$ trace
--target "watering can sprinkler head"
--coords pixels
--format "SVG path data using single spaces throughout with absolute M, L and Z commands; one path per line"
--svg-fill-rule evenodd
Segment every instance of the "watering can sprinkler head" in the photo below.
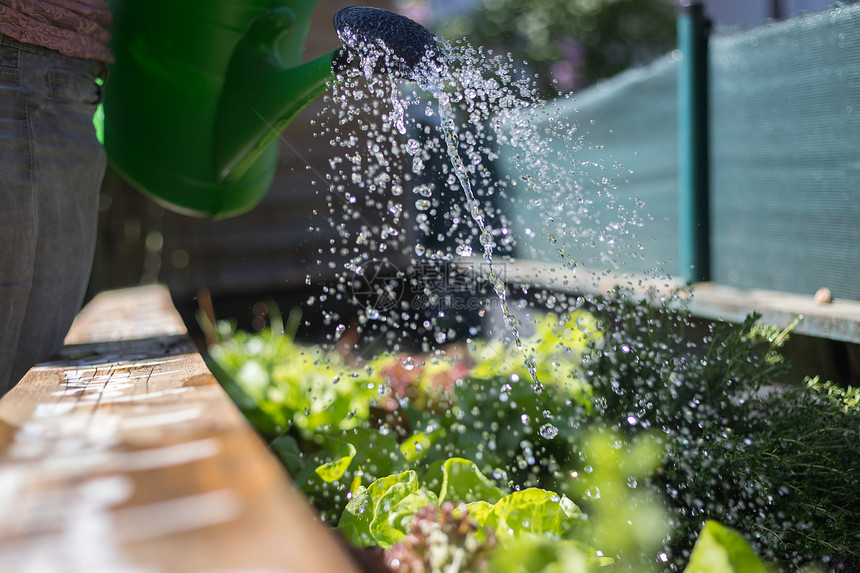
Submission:
M 403 79 L 412 80 L 442 75 L 448 70 L 446 60 L 436 42 L 436 37 L 421 25 L 406 17 L 381 8 L 355 6 L 341 9 L 334 17 L 334 26 L 341 41 L 360 58 L 362 67 L 368 72 L 390 74 Z M 344 64 L 343 54 L 333 60 L 336 71 Z

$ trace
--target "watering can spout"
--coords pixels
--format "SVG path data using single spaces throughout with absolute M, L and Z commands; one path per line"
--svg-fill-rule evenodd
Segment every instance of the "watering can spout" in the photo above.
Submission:
M 339 61 L 341 48 L 304 64 L 292 66 L 280 57 L 279 42 L 297 24 L 291 9 L 283 7 L 274 9 L 255 20 L 246 35 L 238 42 L 228 66 L 218 108 L 213 153 L 214 169 L 219 181 L 233 182 L 241 178 L 284 129 L 305 106 L 325 92 L 334 72 L 333 61 Z
M 216 122 L 214 169 L 220 181 L 230 182 L 241 178 L 261 154 L 305 106 L 325 91 L 333 76 L 350 66 L 352 59 L 347 53 L 347 47 L 363 59 L 369 57 L 368 51 L 384 45 L 387 52 L 384 58 L 377 57 L 376 71 L 411 79 L 430 69 L 439 72 L 445 65 L 433 35 L 412 20 L 383 9 L 360 7 L 349 7 L 340 10 L 334 17 L 334 26 L 345 46 L 307 63 L 291 67 L 280 58 L 279 45 L 282 39 L 297 24 L 292 9 L 285 7 L 276 8 L 257 18 L 235 48 L 227 70 Z

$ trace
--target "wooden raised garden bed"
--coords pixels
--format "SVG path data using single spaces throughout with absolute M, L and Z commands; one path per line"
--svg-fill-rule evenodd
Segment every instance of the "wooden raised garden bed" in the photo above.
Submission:
M 222 390 L 195 349 L 165 287 L 154 286 L 101 293 L 78 316 L 58 357 L 33 368 L 0 402 L 0 571 L 85 571 L 94 573 L 227 571 L 312 573 L 357 571 L 341 547 L 320 522 L 302 495 L 294 490 L 287 475 Z

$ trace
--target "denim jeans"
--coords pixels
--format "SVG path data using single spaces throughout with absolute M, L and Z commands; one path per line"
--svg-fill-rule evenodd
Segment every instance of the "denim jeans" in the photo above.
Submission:
M 84 298 L 95 248 L 99 192 L 106 165 L 105 153 L 95 136 L 92 118 L 101 97 L 101 87 L 94 81 L 106 67 L 98 62 L 65 56 L 55 51 L 14 41 L 0 35 L 0 396 L 15 384 L 33 364 L 48 357 L 59 348 Z

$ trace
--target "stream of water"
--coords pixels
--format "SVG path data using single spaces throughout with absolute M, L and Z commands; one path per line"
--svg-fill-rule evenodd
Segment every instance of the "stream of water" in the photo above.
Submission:
M 457 179 L 464 193 L 468 211 L 479 231 L 479 240 L 483 251 L 482 255 L 487 264 L 488 276 L 491 285 L 499 301 L 505 324 L 510 331 L 517 349 L 524 357 L 524 362 L 534 386 L 535 391 L 542 391 L 543 387 L 538 378 L 535 360 L 526 354 L 515 318 L 510 310 L 507 299 L 507 286 L 496 270 L 494 263 L 494 241 L 492 235 L 485 222 L 481 205 L 476 197 L 469 179 L 469 173 L 459 153 L 459 140 L 454 110 L 451 104 L 451 97 L 445 92 L 444 86 L 430 80 L 424 86 L 437 99 L 440 124 L 447 153 Z M 458 247 L 460 252 L 464 251 L 463 247 Z
M 526 235 L 540 233 L 543 241 L 550 243 L 563 267 L 574 272 L 578 264 L 565 250 L 584 241 L 613 243 L 614 236 L 637 224 L 636 213 L 618 209 L 618 219 L 603 225 L 589 210 L 593 201 L 582 196 L 577 178 L 559 181 L 559 165 L 572 164 L 571 150 L 578 144 L 577 128 L 552 116 L 528 76 L 518 72 L 510 57 L 495 55 L 464 43 L 454 44 L 439 40 L 446 64 L 426 61 L 411 82 L 376 73 L 380 65 L 366 55 L 355 71 L 333 88 L 322 134 L 336 150 L 329 179 L 332 222 L 343 238 L 342 252 L 351 255 L 347 270 L 360 274 L 377 263 L 379 253 L 413 252 L 414 258 L 444 263 L 472 254 L 472 241 L 476 241 L 484 264 L 483 273 L 495 295 L 503 324 L 523 361 L 536 392 L 543 388 L 535 361 L 523 344 L 519 321 L 510 304 L 507 285 L 497 257 L 499 248 L 508 253 L 518 242 L 504 206 L 505 202 L 527 200 L 525 207 L 536 212 L 542 221 L 539 230 L 526 229 Z M 512 162 L 522 166 L 520 180 L 496 177 L 492 168 L 501 146 L 516 150 Z M 372 305 L 363 317 L 393 326 L 410 319 L 399 305 Z M 452 247 L 428 249 L 420 239 L 413 249 L 410 230 Z M 436 330 L 435 342 L 443 342 L 449 333 L 432 318 L 417 326 Z M 601 183 L 602 201 L 614 203 L 611 180 Z M 439 199 L 445 192 L 460 193 L 461 200 L 445 204 Z M 444 221 L 449 227 L 435 236 L 431 218 Z M 539 133 L 532 126 L 537 119 L 549 122 Z M 416 195 L 412 208 L 406 204 L 404 193 Z M 550 141 L 565 143 L 554 152 Z M 426 292 L 431 303 L 438 293 Z M 390 56 L 382 49 L 375 58 Z M 588 219 L 588 225 L 569 228 Z

